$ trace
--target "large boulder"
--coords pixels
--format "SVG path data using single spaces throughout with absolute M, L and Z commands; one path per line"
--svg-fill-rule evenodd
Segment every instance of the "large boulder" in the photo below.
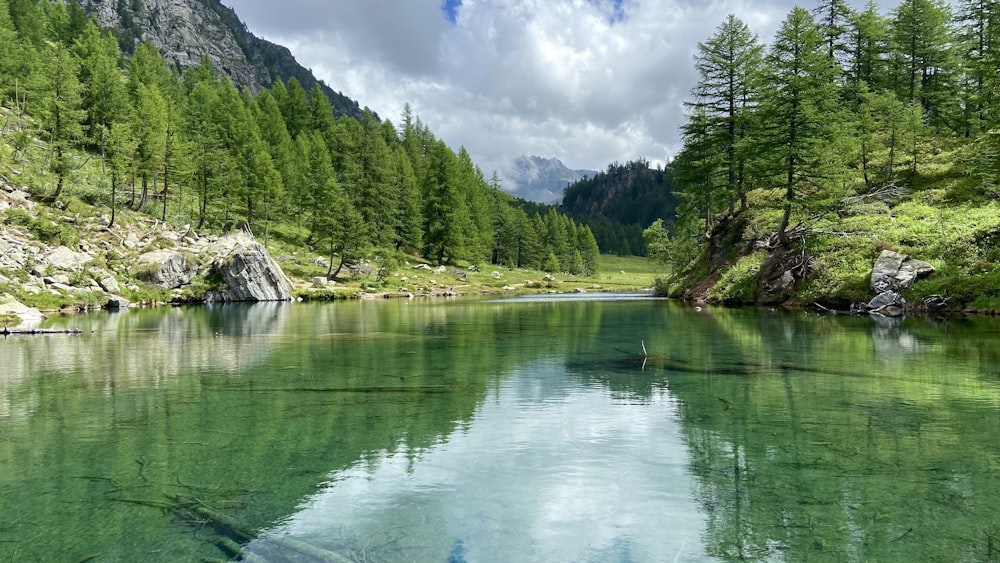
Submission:
M 0 316 L 13 315 L 20 319 L 19 327 L 24 328 L 35 328 L 45 317 L 38 309 L 26 306 L 17 301 L 10 294 L 4 294 L 0 296 Z
M 93 257 L 86 253 L 80 252 L 75 252 L 64 246 L 58 246 L 50 251 L 43 259 L 55 270 L 77 272 L 82 270 L 85 265 L 93 260 Z
M 870 301 L 866 306 L 870 314 L 880 315 L 890 317 L 896 317 L 901 316 L 905 313 L 906 307 L 906 301 L 899 293 L 890 290 L 881 293 Z
M 880 255 L 875 262 L 872 272 L 870 285 L 872 290 L 878 293 L 892 290 L 897 291 L 909 288 L 919 277 L 928 275 L 936 270 L 931 264 L 893 251 L 885 250 Z
M 137 259 L 138 268 L 135 273 L 135 277 L 142 281 L 169 289 L 175 289 L 189 283 L 193 275 L 193 271 L 188 267 L 188 261 L 186 256 L 177 251 L 164 249 L 146 253 L 141 255 Z
M 258 243 L 250 235 L 238 234 L 224 237 L 215 244 L 211 251 L 220 257 L 213 262 L 212 269 L 225 283 L 225 289 L 209 292 L 206 296 L 206 302 L 241 302 L 290 301 L 292 286 L 280 267 L 268 254 L 264 246 Z

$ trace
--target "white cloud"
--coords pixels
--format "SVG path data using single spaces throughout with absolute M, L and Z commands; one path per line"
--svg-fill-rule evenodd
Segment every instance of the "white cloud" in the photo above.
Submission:
M 678 129 L 683 120 L 683 102 L 695 80 L 693 57 L 698 42 L 709 37 L 728 12 L 740 17 L 765 40 L 771 35 L 793 4 L 787 0 L 756 2 L 729 0 L 463 0 L 454 25 L 443 16 L 441 0 L 339 0 L 330 4 L 313 0 L 289 0 L 279 3 L 260 0 L 232 1 L 232 6 L 254 32 L 290 47 L 298 60 L 335 88 L 395 122 L 406 101 L 437 136 L 455 148 L 463 144 L 486 173 L 506 169 L 517 155 L 557 157 L 571 168 L 603 169 L 608 163 L 642 157 L 660 163 L 679 149 Z

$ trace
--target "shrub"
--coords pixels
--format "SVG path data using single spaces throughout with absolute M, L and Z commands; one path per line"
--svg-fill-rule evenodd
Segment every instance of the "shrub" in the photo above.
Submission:
M 739 258 L 735 264 L 723 273 L 719 280 L 709 293 L 709 298 L 718 301 L 737 303 L 752 303 L 756 299 L 758 276 L 762 265 L 767 256 L 766 252 L 756 252 Z

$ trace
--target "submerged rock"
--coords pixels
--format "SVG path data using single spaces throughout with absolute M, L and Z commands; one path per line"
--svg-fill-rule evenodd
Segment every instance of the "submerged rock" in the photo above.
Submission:
M 867 306 L 869 313 L 874 314 L 892 317 L 900 316 L 904 314 L 906 306 L 906 301 L 898 292 L 892 291 L 886 291 L 881 293 L 869 302 Z
M 105 308 L 111 310 L 120 310 L 129 308 L 131 304 L 129 300 L 123 297 L 115 295 L 111 295 L 106 303 Z
M 246 234 L 224 236 L 211 250 L 221 256 L 213 262 L 212 269 L 224 282 L 225 289 L 209 292 L 206 296 L 207 302 L 240 302 L 291 301 L 292 285 L 280 267 L 268 254 L 265 247 Z

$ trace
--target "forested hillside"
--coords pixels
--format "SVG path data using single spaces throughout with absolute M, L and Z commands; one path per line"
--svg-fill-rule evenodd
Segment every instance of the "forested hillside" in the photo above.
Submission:
M 646 253 L 642 232 L 645 227 L 660 219 L 672 226 L 678 201 L 673 193 L 671 171 L 658 166 L 654 168 L 644 159 L 638 159 L 625 164 L 613 163 L 604 171 L 578 181 L 565 189 L 562 206 L 564 211 L 590 227 L 602 251 L 606 253 L 642 256 Z
M 964 307 L 995 308 L 1000 301 L 1000 280 L 996 242 L 1000 233 L 1000 159 L 1000 2 L 981 0 L 905 0 L 885 16 L 874 2 L 856 13 L 842 0 L 822 0 L 812 12 L 795 7 L 781 25 L 771 45 L 763 45 L 745 23 L 730 15 L 699 48 L 695 62 L 700 78 L 688 102 L 689 118 L 683 129 L 684 148 L 676 160 L 674 178 L 682 199 L 676 224 L 669 233 L 658 224 L 647 233 L 658 257 L 676 268 L 671 291 L 725 301 L 791 301 L 842 304 L 870 299 L 868 280 L 874 258 L 883 250 L 893 250 L 931 262 L 938 271 L 906 292 L 911 301 L 929 299 Z
M 307 92 L 295 78 L 258 91 L 240 90 L 207 60 L 179 74 L 150 43 L 140 43 L 128 60 L 122 57 L 117 38 L 63 2 L 44 0 L 0 0 L 0 125 L 0 181 L 25 187 L 54 206 L 63 206 L 79 200 L 105 209 L 112 228 L 119 210 L 149 213 L 163 221 L 217 231 L 247 227 L 264 241 L 273 238 L 327 255 L 334 277 L 342 266 L 370 256 L 420 255 L 439 264 L 458 262 L 536 268 L 554 272 L 594 272 L 599 252 L 590 230 L 553 211 L 535 217 L 512 205 L 514 199 L 500 190 L 497 178 L 487 179 L 465 150 L 453 151 L 406 108 L 398 127 L 364 109 L 360 119 L 336 115 L 319 84 Z

